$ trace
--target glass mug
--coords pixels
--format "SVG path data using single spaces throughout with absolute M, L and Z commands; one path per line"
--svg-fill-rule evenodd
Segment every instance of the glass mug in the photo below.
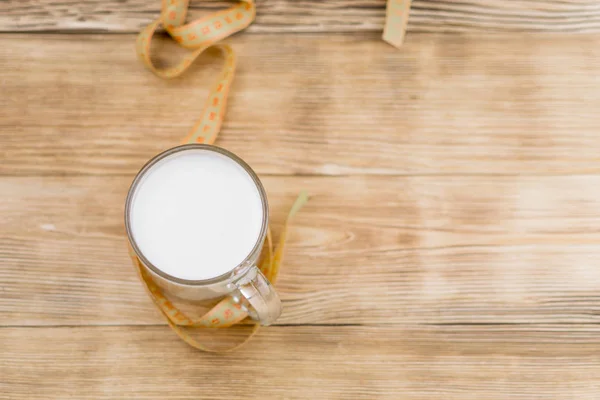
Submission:
M 168 150 L 156 156 L 144 165 L 134 179 L 128 193 L 125 206 L 125 225 L 129 242 L 142 267 L 147 271 L 157 285 L 167 294 L 187 301 L 203 303 L 218 300 L 229 295 L 247 311 L 248 315 L 262 325 L 272 324 L 281 314 L 282 308 L 279 296 L 257 265 L 267 235 L 268 223 L 268 205 L 265 191 L 256 173 L 242 160 L 231 152 L 215 146 L 202 144 L 186 144 Z M 190 249 L 172 241 L 173 237 L 189 242 L 186 229 L 204 240 L 208 244 Z M 208 197 L 213 209 L 190 212 L 189 205 L 194 202 L 203 202 Z M 214 259 L 201 265 L 194 264 L 201 252 L 209 253 Z M 218 234 L 211 236 L 212 232 L 199 229 L 211 223 Z M 238 220 L 245 220 L 244 226 L 236 226 L 236 211 Z M 232 241 L 237 239 L 245 244 L 245 249 Z M 202 217 L 201 224 L 190 222 L 189 218 L 197 220 Z M 229 256 L 236 252 L 240 261 Z M 219 269 L 205 268 L 219 264 Z M 252 231 L 243 235 L 239 231 Z M 189 180 L 197 177 L 197 183 Z M 252 202 L 254 208 L 248 206 Z

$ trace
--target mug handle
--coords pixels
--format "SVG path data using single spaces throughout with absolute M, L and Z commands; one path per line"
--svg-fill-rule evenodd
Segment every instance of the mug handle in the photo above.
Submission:
M 264 326 L 271 325 L 281 315 L 282 309 L 282 305 L 279 296 L 273 287 L 257 266 L 253 266 L 247 274 L 239 280 L 233 283 L 237 290 L 233 297 L 234 301 L 242 304 L 242 306 L 251 318 L 257 321 Z

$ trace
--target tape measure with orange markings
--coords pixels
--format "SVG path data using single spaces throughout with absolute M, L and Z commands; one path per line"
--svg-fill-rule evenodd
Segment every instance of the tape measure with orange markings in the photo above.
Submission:
M 236 56 L 230 46 L 217 43 L 223 39 L 242 30 L 253 22 L 256 12 L 254 0 L 242 0 L 229 8 L 185 24 L 188 7 L 188 0 L 162 0 L 161 16 L 141 31 L 136 40 L 136 51 L 143 64 L 159 77 L 167 79 L 177 77 L 187 70 L 194 60 L 210 47 L 220 50 L 224 58 L 224 66 L 210 91 L 199 119 L 181 143 L 214 143 L 220 130 L 226 109 L 228 93 L 234 76 L 236 65 Z M 248 317 L 247 312 L 230 297 L 226 297 L 203 316 L 196 320 L 189 318 L 166 296 L 143 267 L 141 262 L 130 247 L 129 252 L 137 272 L 149 295 L 168 323 L 181 339 L 195 348 L 206 351 L 216 351 L 202 344 L 192 336 L 189 330 L 195 328 L 226 328 L 238 323 Z M 260 269 L 271 283 L 275 283 L 281 263 L 289 224 L 294 215 L 308 200 L 306 193 L 301 193 L 292 207 L 277 246 L 274 251 L 270 228 L 259 264 Z M 150 57 L 150 47 L 153 34 L 161 25 L 182 46 L 192 51 L 184 56 L 180 62 L 171 67 L 159 68 L 154 65 Z M 388 0 L 384 40 L 399 47 L 403 42 L 411 0 Z M 226 350 L 231 351 L 246 343 L 258 330 L 259 324 L 254 324 L 247 338 L 242 342 Z

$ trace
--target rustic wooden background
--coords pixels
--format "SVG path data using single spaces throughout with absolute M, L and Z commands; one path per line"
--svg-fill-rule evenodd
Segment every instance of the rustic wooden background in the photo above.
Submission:
M 183 78 L 164 82 L 143 69 L 134 56 L 134 32 L 157 16 L 159 1 L 32 1 L 6 0 L 0 3 L 0 193 L 0 399 L 166 399 L 258 398 L 407 399 L 596 399 L 600 398 L 600 4 L 595 0 L 474 0 L 460 1 L 415 0 L 406 45 L 399 51 L 380 41 L 385 0 L 261 0 L 256 25 L 228 41 L 238 50 L 240 66 L 219 144 L 239 154 L 258 171 L 268 191 L 275 228 L 279 227 L 298 190 L 307 189 L 313 198 L 295 221 L 279 285 L 286 311 L 277 325 L 263 330 L 247 347 L 228 355 L 198 353 L 177 339 L 150 304 L 128 261 L 122 219 L 124 196 L 133 176 L 146 159 L 175 144 L 194 122 L 219 63 L 205 56 Z M 193 1 L 194 16 L 224 4 Z M 162 41 L 162 56 L 175 56 L 176 50 Z

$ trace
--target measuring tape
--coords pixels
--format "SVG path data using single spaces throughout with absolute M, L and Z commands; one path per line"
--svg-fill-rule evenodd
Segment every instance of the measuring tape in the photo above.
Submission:
M 403 43 L 407 27 L 409 14 L 412 0 L 387 0 L 386 18 L 383 37 L 383 39 L 386 41 L 396 47 L 400 47 Z
M 236 57 L 230 46 L 225 44 L 217 44 L 217 42 L 248 27 L 255 18 L 256 8 L 253 0 L 243 0 L 229 8 L 204 17 L 184 25 L 188 8 L 188 0 L 162 0 L 161 16 L 141 31 L 136 40 L 136 51 L 143 64 L 161 78 L 174 78 L 185 72 L 196 58 L 209 48 L 214 48 L 220 50 L 225 59 L 224 66 L 210 92 L 200 118 L 189 133 L 184 139 L 182 143 L 211 143 L 215 141 L 221 126 L 226 108 L 227 96 L 235 73 Z M 155 66 L 150 57 L 150 47 L 152 38 L 157 28 L 161 25 L 178 44 L 191 50 L 179 63 L 171 67 L 159 68 Z M 395 46 L 399 47 L 403 42 L 409 15 L 411 0 L 388 0 L 383 39 Z
M 227 97 L 234 76 L 236 65 L 236 57 L 231 47 L 225 44 L 218 44 L 219 41 L 245 28 L 252 23 L 256 14 L 254 0 L 243 0 L 228 9 L 220 11 L 184 25 L 188 8 L 188 0 L 162 0 L 161 16 L 141 31 L 136 40 L 136 51 L 143 64 L 158 76 L 167 79 L 176 77 L 185 72 L 196 58 L 209 48 L 219 49 L 224 59 L 224 65 L 210 91 L 200 117 L 181 143 L 214 143 L 220 130 L 226 109 Z M 245 341 L 226 350 L 214 350 L 202 344 L 191 335 L 190 328 L 227 328 L 247 318 L 247 312 L 229 296 L 225 298 L 199 319 L 194 320 L 185 315 L 163 292 L 154 281 L 130 246 L 129 252 L 137 272 L 154 303 L 165 317 L 169 325 L 181 339 L 195 348 L 206 351 L 232 351 L 245 343 L 258 331 L 259 325 L 255 323 Z M 275 283 L 282 260 L 289 223 L 298 210 L 307 202 L 308 198 L 307 193 L 301 193 L 289 213 L 278 244 L 274 250 L 270 229 L 267 234 L 267 238 L 259 264 L 259 268 L 271 283 Z M 150 57 L 150 46 L 153 35 L 161 25 L 177 43 L 191 51 L 182 58 L 180 62 L 171 67 L 160 68 L 154 65 Z M 411 0 L 388 0 L 384 40 L 399 47 L 403 43 Z

